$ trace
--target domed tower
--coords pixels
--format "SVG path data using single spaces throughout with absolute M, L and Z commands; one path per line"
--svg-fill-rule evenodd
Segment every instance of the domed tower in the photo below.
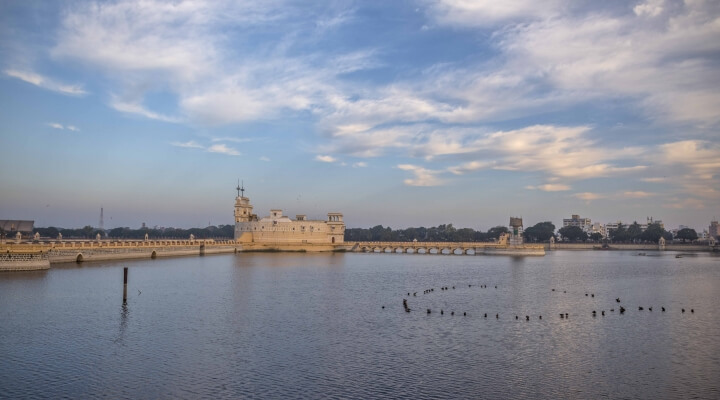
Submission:
M 235 204 L 234 208 L 235 208 L 234 214 L 236 223 L 241 222 L 248 222 L 252 220 L 253 216 L 252 212 L 253 206 L 249 202 L 249 198 L 244 196 L 244 184 L 242 187 L 239 182 L 237 188 L 238 193 Z

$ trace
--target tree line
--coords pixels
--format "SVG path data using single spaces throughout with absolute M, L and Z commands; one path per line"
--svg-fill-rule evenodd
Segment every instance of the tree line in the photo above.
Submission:
M 56 228 L 58 227 L 36 228 L 34 231 L 39 233 L 43 237 L 57 238 L 58 234 L 62 234 L 63 239 L 95 239 L 99 233 L 103 238 L 120 239 L 144 239 L 146 234 L 151 239 L 188 239 L 192 233 L 196 239 L 208 239 L 212 238 L 223 239 L 234 239 L 234 225 L 220 225 L 218 226 L 211 226 L 204 228 L 192 228 L 188 229 L 174 228 L 153 229 L 149 228 L 132 229 L 128 227 L 119 227 L 104 231 L 98 229 L 90 226 L 74 229 Z
M 498 226 L 491 228 L 486 232 L 469 228 L 456 228 L 451 224 L 443 224 L 436 227 L 412 227 L 404 229 L 393 230 L 389 227 L 385 227 L 378 225 L 371 228 L 347 228 L 345 231 L 345 241 L 415 241 L 413 240 L 428 242 L 476 242 L 497 240 L 502 233 L 508 233 L 508 228 L 504 226 Z
M 378 225 L 371 228 L 348 228 L 345 232 L 345 241 L 411 241 L 415 240 L 423 242 L 483 242 L 497 240 L 501 234 L 509 232 L 508 228 L 504 226 L 498 226 L 491 228 L 486 232 L 469 228 L 456 228 L 451 224 L 444 224 L 436 227 L 424 228 L 426 227 L 400 229 L 396 230 Z M 638 222 L 628 225 L 620 224 L 617 229 L 610 230 L 608 241 L 616 243 L 631 243 L 650 242 L 657 243 L 662 236 L 668 241 L 675 239 L 684 241 L 692 241 L 698 238 L 696 231 L 689 228 L 685 228 L 678 231 L 675 237 L 658 223 L 651 224 L 643 231 Z M 543 221 L 525 229 L 523 235 L 526 242 L 540 243 L 547 242 L 552 238 L 561 239 L 570 242 L 600 242 L 604 240 L 602 234 L 597 232 L 589 234 L 577 226 L 562 227 L 555 234 L 555 225 L 549 221 Z

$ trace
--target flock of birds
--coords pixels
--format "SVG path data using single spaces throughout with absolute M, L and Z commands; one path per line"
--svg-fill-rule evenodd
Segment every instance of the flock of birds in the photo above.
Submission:
M 408 301 L 405 297 L 402 302 L 404 311 L 408 313 L 412 311 L 408 305 Z M 457 288 L 454 286 L 443 286 L 439 289 L 442 291 L 453 290 Z M 569 319 L 569 313 L 560 313 L 559 315 L 561 319 Z M 620 314 L 624 314 L 626 310 L 625 306 L 620 305 L 618 309 Z M 406 297 L 417 297 L 418 292 L 408 292 Z M 434 292 L 434 288 L 433 288 L 423 290 L 423 294 L 428 294 Z M 585 293 L 585 297 L 595 297 L 595 293 Z M 430 315 L 433 311 L 428 307 L 425 312 Z M 592 310 L 592 316 L 596 317 L 598 313 L 596 310 Z M 639 306 L 637 311 L 644 311 L 645 309 L 643 306 Z M 615 303 L 621 303 L 621 299 L 619 297 L 615 299 Z M 653 312 L 653 307 L 651 306 L 646 309 L 650 312 Z M 605 310 L 601 310 L 600 315 L 605 317 Z M 481 283 L 480 288 L 487 288 L 487 285 Z M 526 315 L 524 320 L 529 321 L 530 320 L 530 316 Z M 662 305 L 661 312 L 666 312 L 666 308 Z M 500 317 L 499 313 L 496 313 L 494 318 L 499 319 Z M 440 308 L 440 314 L 444 316 L 444 310 Z M 609 312 L 615 312 L 615 308 L 610 308 Z M 488 314 L 484 313 L 482 318 L 487 318 Z M 681 308 L 682 313 L 686 312 L 686 308 Z M 454 316 L 455 312 L 451 310 L 450 315 Z M 473 284 L 468 284 L 469 289 L 473 287 Z M 467 312 L 463 312 L 462 315 L 467 317 Z M 520 319 L 519 315 L 515 315 L 516 320 Z M 694 309 L 690 308 L 690 313 L 694 313 Z M 542 320 L 542 316 L 540 314 L 537 319 Z M 552 293 L 556 291 L 556 289 L 551 289 Z M 497 290 L 497 284 L 493 287 Z M 384 304 L 381 309 L 385 309 Z M 567 291 L 563 291 L 563 293 L 567 293 Z

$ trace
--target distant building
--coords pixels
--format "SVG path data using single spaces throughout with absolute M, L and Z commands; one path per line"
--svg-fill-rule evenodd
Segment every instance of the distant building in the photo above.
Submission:
M 575 226 L 579 227 L 586 233 L 591 233 L 592 227 L 591 218 L 582 218 L 578 215 L 572 215 L 570 219 L 563 219 L 563 227 L 571 226 Z
M 717 220 L 713 220 L 715 221 L 711 221 L 708 231 L 709 236 L 713 237 L 717 239 L 720 239 L 720 225 Z
M 647 229 L 649 225 L 654 224 L 659 224 L 661 228 L 665 229 L 664 228 L 664 223 L 660 220 L 654 220 L 653 217 L 646 217 L 646 223 L 644 224 L 640 224 L 640 227 L 643 232 Z
M 619 228 L 620 225 L 625 225 L 620 221 L 616 221 L 618 222 L 606 223 L 604 226 L 604 237 L 609 238 L 610 236 L 610 232 Z
M 281 209 L 270 209 L 270 215 L 262 218 L 253 213 L 253 207 L 250 203 L 249 198 L 244 196 L 244 189 L 239 186 L 235 204 L 235 240 L 244 243 L 301 244 L 339 244 L 344 242 L 344 236 L 345 226 L 342 213 L 327 213 L 327 220 L 310 220 L 304 215 L 297 215 L 295 221 L 284 215 Z
M 512 245 L 518 246 L 523 244 L 523 223 L 522 218 L 514 217 L 510 217 L 510 224 L 509 222 L 510 229 L 509 244 Z
M 591 225 L 589 234 L 600 233 L 603 237 L 607 237 L 605 226 L 600 223 L 596 222 Z

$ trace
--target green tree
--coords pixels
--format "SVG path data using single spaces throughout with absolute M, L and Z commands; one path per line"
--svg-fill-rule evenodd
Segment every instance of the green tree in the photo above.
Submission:
M 676 238 L 683 240 L 683 242 L 688 241 L 686 240 L 692 241 L 697 240 L 698 236 L 696 231 L 694 229 L 688 228 L 684 228 L 680 230 L 676 233 Z
M 636 221 L 628 227 L 627 232 L 627 240 L 634 242 L 641 240 L 642 230 L 642 229 Z
M 599 242 L 603 239 L 603 235 L 602 234 L 598 232 L 593 232 L 595 233 L 590 234 L 590 239 L 594 241 L 595 242 Z
M 488 240 L 489 239 L 493 239 L 497 240 L 503 232 L 504 233 L 508 233 L 509 231 L 507 227 L 503 226 L 495 226 L 497 227 L 490 228 L 487 233 Z
M 567 240 L 572 241 L 587 241 L 588 237 L 587 233 L 577 226 L 566 226 L 559 229 L 558 232 L 561 236 Z
M 617 228 L 615 229 L 610 230 L 609 234 L 610 238 L 613 242 L 622 242 L 626 241 L 628 236 L 626 227 L 621 223 L 619 223 Z
M 524 230 L 523 236 L 524 236 L 526 241 L 533 242 L 546 242 L 550 240 L 550 238 L 554 236 L 555 228 L 554 224 L 548 221 L 535 224 L 535 225 Z
M 656 223 L 651 223 L 647 228 L 641 235 L 641 239 L 648 242 L 652 242 L 657 243 L 662 236 L 663 238 L 665 231 L 660 224 Z

